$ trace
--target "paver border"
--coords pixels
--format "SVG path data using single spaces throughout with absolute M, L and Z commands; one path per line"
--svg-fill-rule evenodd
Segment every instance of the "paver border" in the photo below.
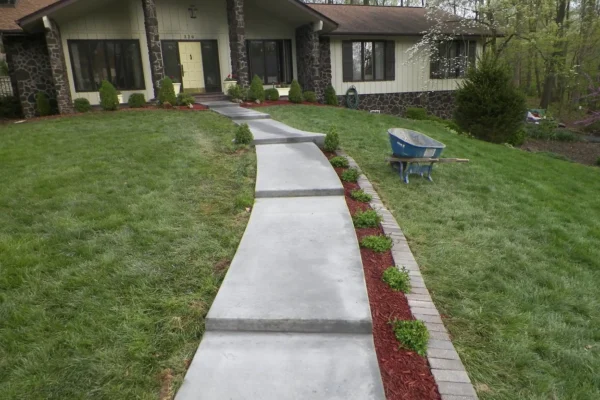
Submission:
M 479 399 L 462 362 L 453 345 L 439 313 L 429 294 L 417 263 L 411 251 L 405 236 L 391 212 L 386 208 L 372 185 L 366 176 L 361 173 L 358 180 L 358 184 L 362 190 L 373 197 L 369 205 L 382 216 L 381 224 L 385 234 L 393 239 L 392 256 L 397 269 L 403 266 L 408 270 L 412 289 L 410 294 L 406 294 L 410 310 L 415 318 L 424 322 L 430 334 L 430 339 L 428 344 L 427 357 L 431 371 L 441 396 L 442 400 L 474 400 Z M 336 150 L 337 155 L 345 157 L 348 161 L 350 167 L 361 169 L 353 158 L 341 150 Z

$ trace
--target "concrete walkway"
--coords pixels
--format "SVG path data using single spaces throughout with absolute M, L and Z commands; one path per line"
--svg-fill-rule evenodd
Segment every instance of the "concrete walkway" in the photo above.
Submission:
M 385 397 L 372 337 L 372 323 L 359 248 L 351 218 L 343 196 L 343 187 L 334 171 L 315 143 L 323 144 L 323 134 L 298 131 L 278 122 L 268 120 L 269 115 L 229 104 L 220 103 L 207 106 L 239 123 L 248 121 L 255 138 L 257 157 L 256 201 L 248 225 L 223 283 L 206 318 L 206 332 L 175 400 L 225 399 L 229 400 L 334 399 L 384 400 Z

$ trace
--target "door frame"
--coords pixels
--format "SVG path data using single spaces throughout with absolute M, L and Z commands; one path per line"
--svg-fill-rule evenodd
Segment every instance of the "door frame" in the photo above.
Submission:
M 200 51 L 202 56 L 203 70 L 205 70 L 204 65 L 204 58 L 202 54 L 202 42 L 215 42 L 217 45 L 217 60 L 216 58 L 217 69 L 219 73 L 219 77 L 221 78 L 220 64 L 219 53 L 218 39 L 169 39 L 164 40 L 164 38 L 161 42 L 161 52 L 162 50 L 162 42 L 172 42 L 177 44 L 183 42 L 196 42 L 200 44 Z M 178 44 L 176 47 L 177 50 L 178 64 L 180 67 L 179 77 L 182 85 L 182 93 L 185 88 L 183 84 L 183 77 L 181 73 L 181 56 Z M 219 92 L 222 90 L 222 86 L 221 79 L 219 79 L 219 86 L 213 90 L 209 92 L 207 88 L 207 93 Z M 206 80 L 204 76 L 203 76 L 205 87 L 206 89 Z

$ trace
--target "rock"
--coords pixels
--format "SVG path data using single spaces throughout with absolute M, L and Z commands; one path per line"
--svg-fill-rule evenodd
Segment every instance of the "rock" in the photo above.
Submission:
M 261 101 L 258 99 L 256 99 L 255 102 L 257 104 L 261 104 Z

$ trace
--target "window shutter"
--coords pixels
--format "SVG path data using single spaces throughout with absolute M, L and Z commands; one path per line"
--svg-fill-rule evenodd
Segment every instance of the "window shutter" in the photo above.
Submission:
M 343 82 L 349 82 L 353 80 L 353 68 L 352 45 L 352 41 L 342 41 L 342 53 L 343 75 Z
M 385 55 L 385 64 L 386 62 L 385 71 L 385 80 L 395 80 L 395 63 L 396 59 L 395 54 L 395 41 L 387 41 L 386 43 L 385 50 L 386 54 Z

